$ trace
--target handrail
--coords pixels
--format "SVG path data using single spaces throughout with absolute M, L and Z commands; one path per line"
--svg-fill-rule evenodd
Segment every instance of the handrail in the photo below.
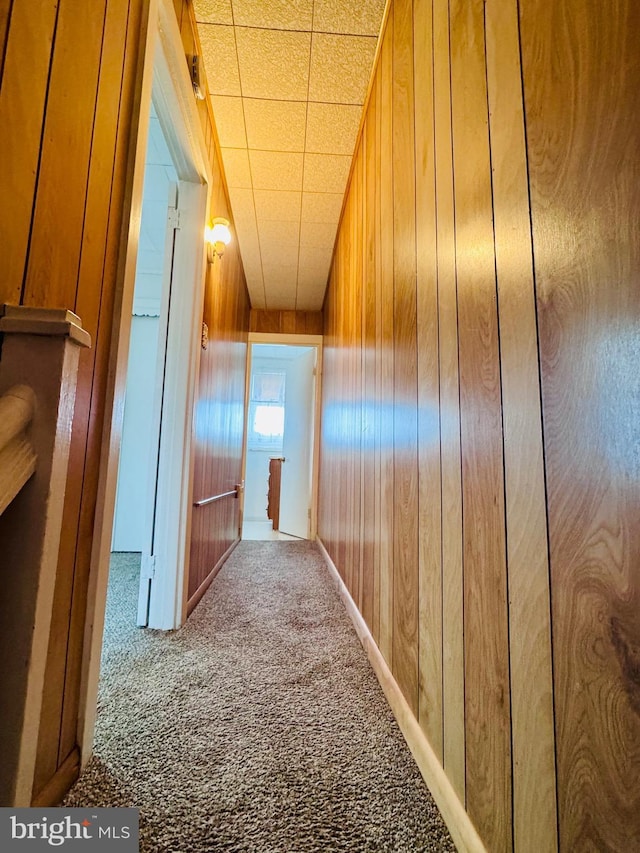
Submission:
M 0 397 L 0 452 L 26 428 L 31 421 L 35 410 L 35 394 L 29 386 L 23 385 L 14 385 Z
M 201 500 L 194 502 L 193 505 L 195 507 L 201 507 L 213 503 L 222 499 L 226 497 L 233 496 L 237 498 L 238 494 L 239 487 L 237 485 L 233 490 L 229 491 Z
M 33 390 L 25 385 L 14 385 L 0 397 L 0 515 L 6 509 L 35 471 L 37 456 L 25 431 L 31 422 L 35 411 L 36 399 Z

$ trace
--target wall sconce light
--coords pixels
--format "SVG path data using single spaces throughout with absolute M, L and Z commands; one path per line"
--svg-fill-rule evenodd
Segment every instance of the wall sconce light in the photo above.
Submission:
M 212 227 L 207 227 L 205 231 L 205 237 L 208 247 L 208 261 L 212 264 L 216 256 L 221 259 L 225 246 L 228 245 L 231 239 L 231 234 L 228 220 L 222 217 L 214 218 Z

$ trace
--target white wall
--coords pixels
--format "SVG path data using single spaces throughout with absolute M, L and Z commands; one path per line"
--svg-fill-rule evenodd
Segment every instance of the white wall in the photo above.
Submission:
M 269 459 L 276 455 L 273 451 L 261 450 L 248 450 L 246 460 L 245 485 L 245 498 L 243 518 L 248 521 L 267 521 L 267 505 L 269 466 Z
M 296 399 L 309 409 L 311 429 L 313 425 L 313 417 L 311 395 L 313 387 L 313 365 L 315 358 L 312 348 L 295 346 L 252 344 L 252 371 L 260 369 L 282 370 L 286 372 L 285 409 Z M 243 517 L 245 521 L 264 521 L 268 519 L 266 514 L 270 458 L 282 455 L 280 450 L 253 450 L 248 447 L 246 457 L 244 510 Z M 311 458 L 309 449 L 309 463 L 307 476 L 303 474 L 296 485 L 297 492 L 288 496 L 289 502 L 301 503 L 303 513 L 306 519 L 307 506 L 311 479 Z M 306 362 L 309 373 L 307 380 L 300 378 L 300 371 L 293 366 L 302 359 Z M 281 495 L 281 507 L 288 497 Z

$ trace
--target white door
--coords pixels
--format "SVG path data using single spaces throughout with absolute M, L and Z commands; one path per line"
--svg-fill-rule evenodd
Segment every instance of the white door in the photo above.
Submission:
M 303 347 L 299 356 L 288 363 L 286 375 L 284 434 L 282 455 L 285 460 L 282 466 L 279 531 L 304 539 L 309 538 L 310 526 L 313 434 L 314 418 L 316 349 Z M 295 353 L 295 347 L 290 349 Z
M 148 626 L 151 588 L 155 573 L 156 553 L 156 527 L 158 503 L 158 482 L 159 452 L 162 429 L 163 410 L 166 404 L 165 385 L 167 354 L 167 343 L 173 279 L 173 263 L 178 216 L 178 184 L 172 183 L 169 188 L 164 249 L 163 274 L 156 356 L 154 391 L 149 433 L 147 437 L 148 468 L 140 578 L 137 617 L 137 625 L 143 627 Z

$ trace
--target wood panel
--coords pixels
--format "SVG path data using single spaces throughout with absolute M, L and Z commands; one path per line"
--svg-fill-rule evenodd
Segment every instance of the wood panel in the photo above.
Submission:
M 125 160 L 116 161 L 117 151 L 123 159 L 128 141 L 127 124 L 119 129 L 118 120 L 123 87 L 133 88 L 136 51 L 130 43 L 127 55 L 127 34 L 137 42 L 140 22 L 127 17 L 127 2 L 110 2 L 105 20 L 103 58 L 110 56 L 111 62 L 101 65 L 93 131 L 95 145 L 88 178 L 82 241 L 77 282 L 74 288 L 73 310 L 81 317 L 92 338 L 93 348 L 81 355 L 68 478 L 59 561 L 60 565 L 75 566 L 74 572 L 60 572 L 56 586 L 48 656 L 35 791 L 49 783 L 58 765 L 62 765 L 76 744 L 80 673 L 91 543 L 91 534 L 102 430 L 101 419 L 92 408 L 106 390 L 109 339 L 112 331 L 113 293 L 108 285 L 116 277 L 116 262 L 122 219 L 123 191 L 110 191 L 115 177 L 124 180 Z M 95 287 L 97 271 L 103 287 Z
M 640 10 L 628 0 L 604 9 L 593 0 L 530 0 L 396 0 L 391 4 L 364 120 L 336 245 L 325 305 L 325 360 L 319 534 L 355 602 L 363 589 L 361 611 L 413 715 L 431 754 L 436 755 L 488 850 L 640 850 L 636 781 L 640 767 L 637 672 L 640 534 L 636 516 L 640 500 L 640 389 L 637 366 L 640 307 L 640 147 L 636 95 L 640 73 L 635 37 L 640 30 Z M 369 436 L 372 421 L 378 489 L 374 493 L 374 557 L 354 573 L 351 555 L 370 553 Z M 375 371 L 373 419 L 368 369 L 372 346 Z M 363 511 L 359 525 L 350 508 L 359 493 Z M 363 314 L 353 310 L 353 294 L 362 293 Z M 361 468 L 348 457 L 360 452 Z
M 512 849 L 510 696 L 502 423 L 498 317 L 497 313 L 492 198 L 485 63 L 483 0 L 451 4 L 452 127 L 457 253 L 457 273 L 463 509 L 466 767 L 467 811 L 491 851 Z
M 194 501 L 231 491 L 241 480 L 244 425 L 245 372 L 247 353 L 247 330 L 249 323 L 249 302 L 236 248 L 230 246 L 222 258 L 209 265 L 205 293 L 204 319 L 209 328 L 209 345 L 201 354 L 194 429 Z M 191 600 L 217 567 L 222 557 L 239 537 L 239 501 L 229 498 L 193 510 L 188 596 Z M 212 204 L 213 209 L 227 211 L 220 214 L 230 216 L 224 192 L 220 186 Z
M 380 222 L 379 233 L 381 269 L 378 300 L 380 304 L 378 341 L 378 374 L 380 378 L 380 484 L 381 496 L 379 541 L 381 566 L 380 571 L 380 650 L 390 667 L 393 661 L 394 603 L 394 573 L 393 538 L 395 506 L 394 500 L 393 437 L 393 419 L 394 369 L 395 364 L 393 283 L 394 271 L 393 186 L 393 171 L 388 165 L 391 161 L 393 148 L 392 97 L 394 9 L 390 7 L 380 57 L 379 72 L 380 108 L 377 118 L 380 147 L 380 157 L 376 165 L 380 184 L 379 194 Z
M 487 72 L 493 175 L 495 252 L 498 293 L 503 411 L 505 490 L 508 537 L 509 624 L 513 762 L 513 829 L 515 849 L 557 850 L 557 817 L 555 783 L 555 746 L 552 691 L 551 626 L 547 532 L 536 321 L 522 99 L 517 9 L 515 4 L 491 1 L 486 4 Z
M 106 7 L 106 0 L 80 6 L 72 0 L 60 0 L 45 119 L 40 154 L 37 195 L 35 201 L 23 300 L 25 305 L 41 305 L 46 298 L 50 304 L 64 308 L 75 303 L 92 137 L 86 128 L 93 128 L 95 115 Z M 64 228 L 60 227 L 60 211 L 56 201 L 64 197 L 66 202 Z
M 273 310 L 251 309 L 250 318 L 250 331 L 261 333 L 290 334 L 310 334 L 321 335 L 323 331 L 323 319 L 322 312 L 305 311 Z
M 394 570 L 394 621 L 393 652 L 396 678 L 412 710 L 418 715 L 418 622 L 419 586 L 418 541 L 416 520 L 418 511 L 417 442 L 417 374 L 415 190 L 413 58 L 411 0 L 399 0 L 394 9 L 392 109 L 393 145 L 394 319 L 394 406 L 393 413 L 394 509 L 393 548 Z
M 462 803 L 466 802 L 465 789 L 466 761 L 465 738 L 462 527 L 462 500 L 458 353 L 458 324 L 451 112 L 450 33 L 448 0 L 433 0 L 434 130 L 436 185 L 436 230 L 438 297 L 438 349 L 440 384 L 440 443 L 442 564 L 443 700 L 443 762 L 445 771 Z
M 374 89 L 369 104 L 369 112 L 362 139 L 362 207 L 364 212 L 362 248 L 363 254 L 362 329 L 361 363 L 363 408 L 362 413 L 361 517 L 361 546 L 362 614 L 372 633 L 377 637 L 379 630 L 379 587 L 380 573 L 379 554 L 375 546 L 376 513 L 379 485 L 376 464 L 376 408 L 375 404 L 376 384 L 375 356 L 376 350 L 376 278 L 378 271 L 375 228 L 376 194 L 375 170 L 376 150 L 376 97 Z
M 440 444 L 440 395 L 438 325 L 438 301 L 435 160 L 433 119 L 434 107 L 433 10 L 431 1 L 415 5 L 414 21 L 415 135 L 416 189 L 416 257 L 418 397 L 419 552 L 419 721 L 439 760 L 443 762 L 442 629 L 442 562 Z
M 13 0 L 3 0 L 0 10 L 0 80 L 2 79 L 8 36 L 9 23 L 12 11 Z
M 0 149 L 3 153 L 0 163 L 0 184 L 3 188 L 4 203 L 0 205 L 0 242 L 3 247 L 3 273 L 0 283 L 0 303 L 20 303 L 25 272 L 40 148 L 49 78 L 49 71 L 58 10 L 58 0 L 35 0 L 34 4 L 17 3 L 12 11 L 3 52 L 0 109 Z M 24 73 L 25 54 L 30 56 L 29 75 Z M 20 133 L 15 132 L 15 127 L 20 127 Z
M 561 5 L 535 0 L 521 5 L 520 18 L 540 348 L 549 523 L 560 832 L 560 849 L 623 851 L 640 849 L 638 782 L 640 767 L 640 685 L 638 674 L 640 639 L 640 526 L 637 519 L 640 502 L 640 390 L 638 367 L 640 315 L 640 243 L 637 225 L 640 213 L 640 120 L 637 107 L 640 67 L 636 36 L 640 30 L 640 7 L 630 0 L 603 5 L 587 0 L 571 0 Z

